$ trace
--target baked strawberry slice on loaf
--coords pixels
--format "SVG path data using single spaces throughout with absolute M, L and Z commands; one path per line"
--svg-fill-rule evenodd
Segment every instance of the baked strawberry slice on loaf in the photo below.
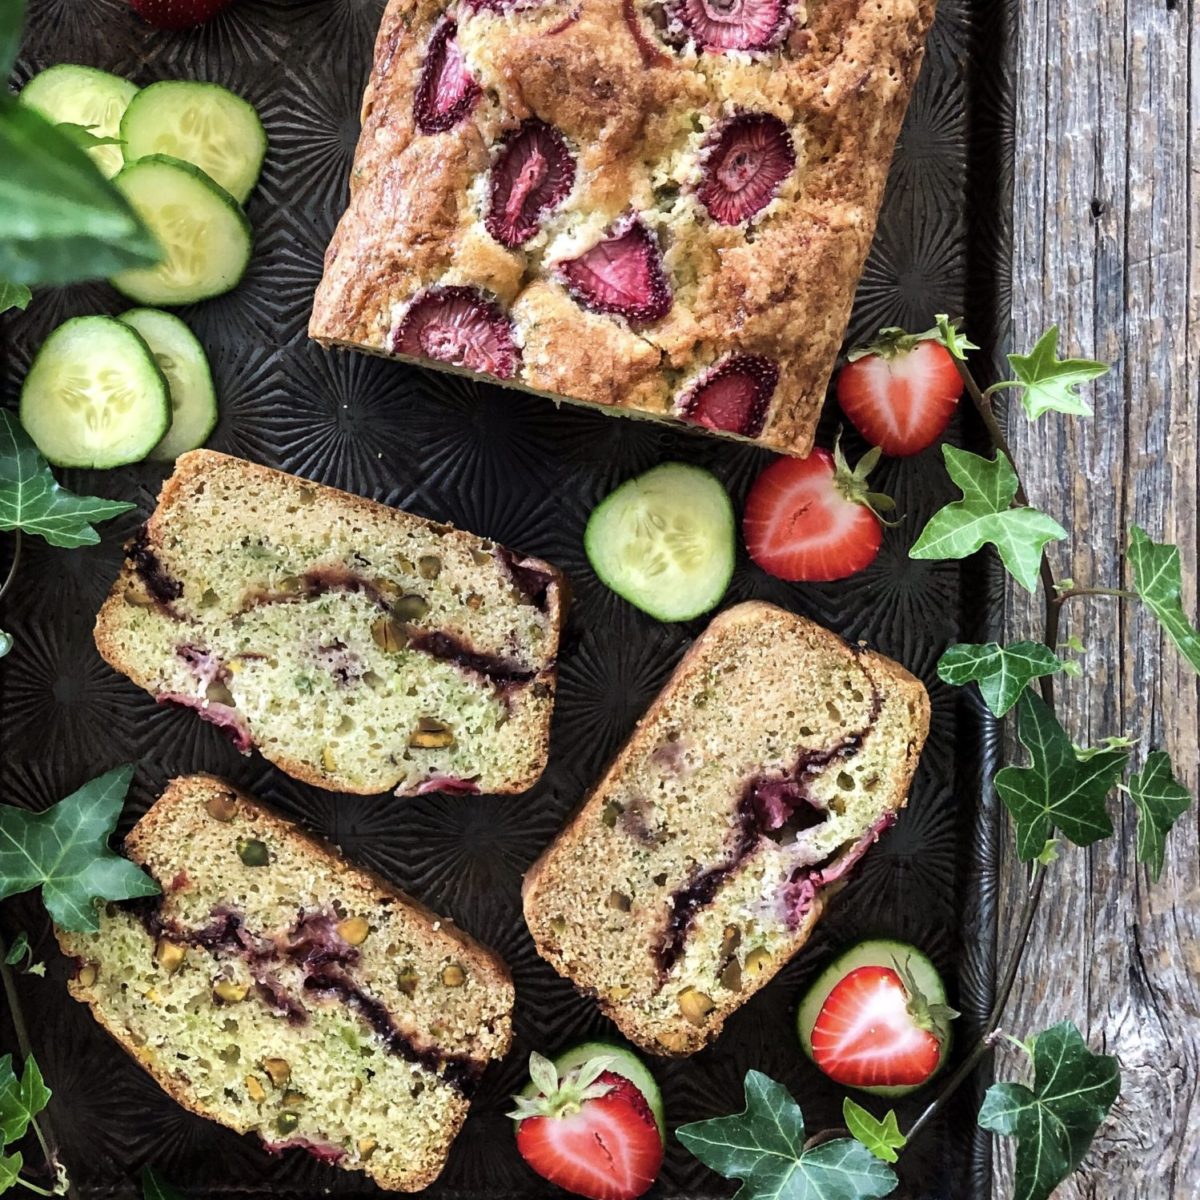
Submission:
M 690 1054 L 716 1037 L 729 1014 L 771 979 L 806 942 L 832 893 L 902 808 L 929 728 L 929 702 L 923 685 L 899 665 L 872 651 L 853 646 L 818 625 L 768 604 L 750 601 L 720 614 L 697 640 L 583 807 L 529 871 L 524 888 L 525 917 L 540 955 L 597 1001 L 629 1039 L 654 1054 Z
M 519 556 L 490 541 L 371 501 L 208 450 L 181 456 L 144 530 L 128 545 L 125 565 L 99 615 L 94 636 L 103 658 L 163 703 L 185 706 L 224 729 L 244 752 L 253 747 L 292 776 L 326 788 L 354 793 L 452 791 L 497 793 L 525 791 L 545 768 L 562 616 L 562 575 L 544 562 Z
M 125 851 L 160 883 L 161 896 L 105 906 L 96 933 L 57 933 L 62 950 L 78 962 L 69 990 L 168 1093 L 188 1109 L 240 1132 L 255 1132 L 273 1152 L 296 1147 L 343 1168 L 363 1170 L 384 1188 L 415 1192 L 436 1178 L 468 1110 L 470 1091 L 490 1061 L 504 1056 L 510 1044 L 513 989 L 507 969 L 497 956 L 378 877 L 343 862 L 332 850 L 219 779 L 200 775 L 176 779 L 129 834 Z

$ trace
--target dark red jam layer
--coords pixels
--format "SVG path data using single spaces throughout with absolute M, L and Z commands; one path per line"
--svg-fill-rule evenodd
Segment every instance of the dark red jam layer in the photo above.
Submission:
M 337 917 L 325 912 L 302 913 L 288 933 L 278 940 L 250 934 L 239 914 L 223 907 L 213 908 L 209 924 L 199 929 L 188 929 L 163 915 L 163 895 L 124 902 L 121 906 L 138 918 L 151 937 L 206 950 L 216 956 L 238 956 L 246 961 L 259 996 L 275 1014 L 298 1026 L 308 1021 L 308 1009 L 279 982 L 273 971 L 286 962 L 304 971 L 303 992 L 313 997 L 336 998 L 356 1013 L 380 1036 L 386 1050 L 435 1074 L 464 1096 L 470 1093 L 487 1065 L 466 1055 L 447 1053 L 419 1044 L 399 1029 L 385 1005 L 360 987 L 348 971 L 359 961 L 359 953 L 336 932 Z
M 764 840 L 787 826 L 799 830 L 813 827 L 826 819 L 827 813 L 812 801 L 809 786 L 813 778 L 835 763 L 856 755 L 878 718 L 883 700 L 876 689 L 865 727 L 849 734 L 828 748 L 801 752 L 786 775 L 756 776 L 746 782 L 738 803 L 733 840 L 728 857 L 721 863 L 698 872 L 688 884 L 672 894 L 672 912 L 653 955 L 660 972 L 665 977 L 678 961 L 698 913 L 711 903 L 722 884 Z M 796 876 L 810 880 L 812 890 L 805 903 L 805 910 L 818 890 L 846 872 L 825 879 L 822 871 L 836 861 L 836 852 L 820 863 L 799 870 L 786 887 L 785 902 L 796 885 L 795 901 L 803 901 Z M 791 928 L 798 924 L 804 913 L 789 904 L 788 921 Z
M 144 525 L 126 547 L 127 560 L 134 571 L 141 580 L 150 596 L 170 612 L 172 603 L 183 594 L 183 582 L 171 576 L 163 567 L 155 552 L 150 549 L 148 530 Z

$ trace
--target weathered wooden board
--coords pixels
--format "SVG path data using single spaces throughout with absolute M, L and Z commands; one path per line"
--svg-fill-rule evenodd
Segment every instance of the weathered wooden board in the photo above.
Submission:
M 1059 323 L 1071 351 L 1117 364 L 1097 391 L 1094 421 L 1047 416 L 1034 426 L 1014 412 L 1010 436 L 1033 502 L 1053 513 L 1073 532 L 1072 545 L 1055 553 L 1056 569 L 1080 583 L 1121 584 L 1126 533 L 1133 522 L 1182 548 L 1187 604 L 1196 611 L 1198 434 L 1200 421 L 1200 0 L 1064 0 L 1021 6 L 1015 190 L 1014 341 L 1028 345 L 1048 324 Z M 1005 1027 L 1023 1035 L 1065 1017 L 1075 1020 L 1093 1046 L 1119 1055 L 1124 1078 L 1122 1097 L 1081 1172 L 1059 1195 L 1109 1200 L 1200 1197 L 1200 846 L 1195 809 L 1170 839 L 1166 868 L 1157 885 L 1135 861 L 1133 814 L 1122 808 L 1115 839 L 1086 852 L 1068 848 L 1049 887 Z M 1200 782 L 1200 689 L 1196 678 L 1138 607 L 1108 600 L 1069 603 L 1064 630 L 1087 643 L 1086 677 L 1062 688 L 1069 731 L 1082 743 L 1121 731 L 1140 738 L 1139 759 L 1151 745 L 1168 748 L 1194 794 Z M 1010 630 L 1028 632 L 1037 626 L 1038 605 L 1015 593 L 1010 604 Z M 1003 911 L 1015 912 L 1024 886 L 1024 873 L 1010 854 Z M 1011 1155 L 999 1156 L 996 1196 L 1011 1196 Z M 1000 1070 L 1018 1067 L 1005 1055 Z

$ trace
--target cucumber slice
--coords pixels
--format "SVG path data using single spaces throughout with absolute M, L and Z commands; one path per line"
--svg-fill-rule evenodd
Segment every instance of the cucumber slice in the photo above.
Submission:
M 196 166 L 164 155 L 152 155 L 125 166 L 113 181 L 145 222 L 164 249 L 164 260 L 154 267 L 129 269 L 109 280 L 124 295 L 140 303 L 153 306 L 186 304 L 223 294 L 238 284 L 250 260 L 252 241 L 250 224 L 237 201 Z
M 24 382 L 20 400 L 19 420 L 43 454 L 54 465 L 65 467 L 108 468 L 143 460 L 165 433 L 171 420 L 168 384 L 145 341 L 133 328 L 106 316 L 86 316 L 69 320 L 54 330 L 41 347 Z
M 725 489 L 710 472 L 684 464 L 667 462 L 620 486 L 596 507 L 589 518 L 584 537 L 585 550 L 595 572 L 605 584 L 635 606 L 661 621 L 685 621 L 709 611 L 723 598 L 733 572 L 735 555 L 734 510 Z
M 609 1068 L 613 1073 L 630 1081 L 647 1101 L 665 1144 L 665 1121 L 663 1100 L 659 1086 L 648 1068 L 635 1053 L 623 1045 L 598 1041 L 580 1044 L 567 1050 L 553 1060 L 559 1076 L 595 1058 L 604 1056 L 613 1058 L 616 1062 Z M 537 1087 L 531 1080 L 522 1091 L 521 1096 L 532 1097 L 537 1094 Z
M 83 126 L 97 136 L 115 137 L 119 135 L 122 119 L 131 101 L 139 90 L 135 84 L 102 70 L 69 64 L 61 64 L 47 69 L 31 78 L 20 94 L 18 102 L 35 110 L 53 124 L 68 123 Z M 86 151 L 107 179 L 120 172 L 124 159 L 121 145 L 104 145 Z
M 797 1030 L 804 1053 L 815 1063 L 812 1046 L 812 1031 L 828 997 L 838 983 L 854 970 L 866 966 L 894 968 L 897 962 L 910 971 L 916 984 L 930 1003 L 946 1004 L 945 985 L 930 959 L 919 949 L 907 943 L 884 939 L 875 939 L 861 942 L 839 955 L 821 973 L 805 994 L 797 1010 Z M 917 1085 L 892 1087 L 868 1087 L 855 1089 L 877 1095 L 894 1097 L 903 1096 L 925 1085 L 929 1080 Z M 948 1036 L 943 1042 L 937 1067 L 930 1079 L 942 1069 L 953 1039 Z
M 148 458 L 160 461 L 172 461 L 180 455 L 203 445 L 215 426 L 218 417 L 217 400 L 208 359 L 201 344 L 184 322 L 172 314 L 153 309 L 141 308 L 125 312 L 118 319 L 135 330 L 147 344 L 168 384 L 172 413 L 171 425 L 165 436 L 149 453 Z
M 173 80 L 154 83 L 141 90 L 126 109 L 120 126 L 126 163 L 161 153 L 198 166 L 238 201 L 244 203 L 258 179 L 267 146 L 266 135 L 256 110 L 246 101 L 218 84 Z

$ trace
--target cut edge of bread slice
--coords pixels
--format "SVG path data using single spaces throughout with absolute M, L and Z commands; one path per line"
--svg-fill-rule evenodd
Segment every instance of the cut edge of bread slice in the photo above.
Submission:
M 904 667 L 876 651 L 851 643 L 811 621 L 766 602 L 749 600 L 718 614 L 685 654 L 598 782 L 586 795 L 561 831 L 527 871 L 522 890 L 525 917 L 539 955 L 584 992 L 593 996 L 602 1010 L 633 1043 L 655 1056 L 681 1056 L 693 1053 L 717 1038 L 727 1017 L 767 984 L 806 943 L 830 900 L 844 885 L 844 876 L 904 808 L 929 727 L 930 705 L 925 686 Z M 623 986 L 607 990 L 587 980 L 586 951 L 567 954 L 559 943 L 550 910 L 555 900 L 570 896 L 578 868 L 565 853 L 603 813 L 634 759 L 652 741 L 674 692 L 698 670 L 715 645 L 759 626 L 774 626 L 781 637 L 794 630 L 814 639 L 820 651 L 850 657 L 871 677 L 874 686 L 890 692 L 910 722 L 905 753 L 891 765 L 876 828 L 865 830 L 859 844 L 843 843 L 830 866 L 846 863 L 826 885 L 818 886 L 801 921 L 753 972 L 742 969 L 739 990 L 725 995 L 694 1020 L 682 1014 L 642 1013 L 630 1001 Z M 628 945 L 630 957 L 650 951 L 644 940 Z M 581 913 L 568 916 L 568 922 L 582 923 Z M 706 992 L 702 1008 L 713 1000 Z
M 173 821 L 192 819 L 184 808 L 222 814 L 234 805 L 253 821 L 254 829 L 278 845 L 288 843 L 295 855 L 327 870 L 350 892 L 371 897 L 389 917 L 400 908 L 408 920 L 408 933 L 419 932 L 431 958 L 444 957 L 448 950 L 494 1002 L 495 1012 L 486 1015 L 486 1028 L 491 1041 L 482 1056 L 471 1058 L 476 1079 L 490 1062 L 504 1058 L 512 1043 L 513 982 L 509 970 L 498 954 L 370 869 L 348 863 L 331 843 L 279 816 L 254 797 L 214 775 L 198 774 L 173 778 L 161 796 L 134 826 L 124 843 L 128 858 L 144 867 L 156 857 L 161 839 L 172 836 Z M 255 1133 L 270 1152 L 297 1147 L 319 1149 L 319 1143 L 271 1141 L 260 1123 L 230 1118 L 229 1112 L 201 1100 L 189 1079 L 175 1075 L 149 1045 L 139 1045 L 132 1030 L 106 1004 L 99 985 L 104 966 L 102 955 L 93 953 L 95 939 L 103 937 L 116 905 L 101 914 L 101 928 L 97 934 L 80 934 L 54 929 L 62 952 L 77 961 L 77 969 L 67 985 L 71 997 L 87 1005 L 98 1024 L 183 1108 L 242 1133 Z M 470 1106 L 469 1094 L 419 1062 L 424 1080 L 445 1085 L 448 1118 L 440 1136 L 428 1141 L 396 1172 L 372 1163 L 371 1152 L 345 1155 L 337 1166 L 366 1173 L 383 1189 L 411 1192 L 422 1190 L 437 1178 Z M 156 962 L 165 936 L 145 927 L 146 949 Z M 168 898 L 180 880 L 158 880 Z M 213 896 L 213 909 L 220 909 L 223 897 Z

